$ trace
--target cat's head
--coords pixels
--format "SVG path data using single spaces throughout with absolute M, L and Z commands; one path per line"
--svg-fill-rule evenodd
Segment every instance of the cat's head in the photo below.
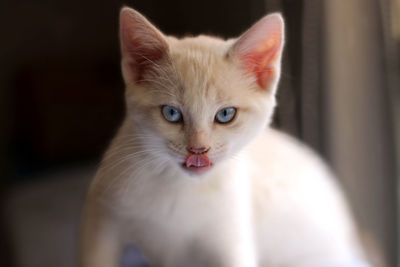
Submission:
M 135 127 L 149 151 L 167 158 L 173 164 L 177 164 L 185 170 L 195 173 L 206 170 L 226 158 L 234 155 L 269 124 L 275 104 L 275 94 L 280 72 L 280 64 L 284 38 L 283 20 L 279 14 L 274 14 L 264 17 L 238 38 L 225 41 L 217 38 L 202 36 L 178 39 L 164 35 L 139 13 L 129 8 L 123 8 L 120 15 L 120 31 L 122 55 L 122 68 L 126 89 L 127 119 L 135 122 Z

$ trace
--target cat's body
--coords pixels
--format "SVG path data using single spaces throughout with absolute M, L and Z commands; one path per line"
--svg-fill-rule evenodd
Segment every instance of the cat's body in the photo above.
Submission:
M 152 266 L 169 267 L 273 267 L 277 266 L 332 267 L 366 266 L 353 222 L 342 194 L 324 164 L 308 149 L 287 136 L 272 129 L 267 129 L 275 103 L 274 93 L 279 76 L 280 59 L 283 42 L 283 24 L 279 16 L 274 15 L 264 18 L 238 40 L 225 41 L 203 36 L 181 40 L 164 36 L 135 11 L 124 9 L 121 14 L 122 66 L 127 89 L 127 116 L 104 158 L 91 187 L 85 211 L 81 267 L 116 267 L 122 246 L 127 243 L 133 243 L 142 250 Z M 236 116 L 226 123 L 218 120 L 226 118 L 233 109 L 218 113 L 228 107 L 235 107 Z M 261 30 L 272 38 L 259 37 Z M 165 107 L 178 107 L 177 111 L 169 109 L 163 114 Z M 182 117 L 175 120 L 176 112 Z

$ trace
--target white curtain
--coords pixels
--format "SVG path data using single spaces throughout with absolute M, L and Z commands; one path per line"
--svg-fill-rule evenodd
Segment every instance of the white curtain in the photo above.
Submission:
M 287 41 L 283 61 L 283 70 L 278 97 L 279 104 L 275 120 L 276 126 L 298 137 L 310 145 L 327 159 L 337 174 L 350 201 L 358 222 L 362 229 L 370 234 L 380 247 L 389 266 L 397 266 L 397 217 L 398 212 L 396 167 L 400 165 L 394 154 L 399 151 L 400 119 L 399 47 L 400 25 L 399 0 L 299 0 L 295 1 L 275 0 L 264 0 L 267 12 L 280 11 L 285 16 Z
M 396 206 L 395 145 L 395 114 L 391 108 L 394 102 L 391 94 L 387 53 L 387 42 L 390 41 L 385 34 L 386 21 L 384 20 L 387 3 L 383 1 L 369 0 L 332 1 L 325 1 L 324 13 L 325 17 L 324 35 L 325 67 L 325 87 L 326 119 L 324 124 L 326 135 L 326 142 L 328 154 L 349 196 L 360 225 L 371 232 L 382 248 L 385 253 L 390 266 L 395 266 L 397 252 L 396 247 L 397 235 L 396 230 L 397 210 Z M 392 50 L 392 57 L 396 56 Z

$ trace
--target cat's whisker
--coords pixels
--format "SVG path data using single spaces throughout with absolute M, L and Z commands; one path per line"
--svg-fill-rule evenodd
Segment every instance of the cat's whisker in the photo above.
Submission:
M 111 171 L 112 169 L 113 171 L 116 167 L 120 166 L 125 163 L 126 164 L 127 164 L 138 158 L 138 156 L 142 156 L 147 155 L 147 156 L 151 155 L 152 152 L 158 152 L 158 150 L 150 150 L 148 151 L 140 151 L 130 154 L 127 155 L 123 157 L 119 157 L 115 159 L 110 159 L 107 163 L 103 165 L 103 169 L 104 168 Z
M 139 175 L 137 175 L 139 170 L 146 169 L 146 167 L 152 163 L 154 161 L 151 159 L 145 158 L 141 158 L 132 164 L 127 167 L 116 176 L 115 175 L 111 181 L 109 181 L 109 185 L 103 190 L 103 193 L 106 193 L 108 191 L 120 180 L 127 181 L 128 183 L 129 184 L 133 182 L 133 180 L 138 180 L 136 179 L 132 179 L 132 177 L 142 177 Z M 130 173 L 129 178 L 130 179 L 125 179 L 127 173 Z M 124 185 L 125 189 L 128 186 Z
M 111 158 L 113 158 L 115 154 L 121 154 L 125 153 L 128 155 L 132 154 L 132 152 L 136 153 L 143 152 L 148 152 L 159 149 L 156 147 L 148 147 L 144 148 L 143 146 L 123 146 L 109 151 L 105 156 L 106 159 Z
M 140 186 L 140 185 L 142 181 L 145 182 L 143 178 L 146 178 L 140 173 L 147 171 L 147 168 L 151 166 L 153 171 L 155 170 L 159 170 L 162 161 L 155 161 L 159 163 L 155 167 L 153 162 L 147 161 L 140 165 L 141 166 L 134 171 L 136 172 L 131 173 L 128 180 L 128 184 L 125 185 L 125 189 L 122 195 L 122 199 L 128 199 L 125 197 L 128 193 L 133 191 L 132 186 L 135 185 L 135 191 L 141 190 L 144 187 Z M 132 177 L 142 177 L 142 179 L 136 180 L 137 179 L 132 179 Z

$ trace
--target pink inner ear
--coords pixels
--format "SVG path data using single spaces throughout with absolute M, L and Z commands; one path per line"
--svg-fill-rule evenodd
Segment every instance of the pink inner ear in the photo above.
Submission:
M 166 55 L 168 46 L 161 33 L 142 16 L 137 12 L 128 8 L 124 8 L 121 13 L 121 19 L 120 17 L 122 55 L 131 77 L 136 82 L 141 82 L 144 73 Z
M 142 44 L 148 40 L 144 40 L 139 38 L 132 39 L 128 41 L 126 48 L 126 52 L 129 58 L 129 67 L 131 71 L 136 82 L 140 82 L 143 78 L 143 74 L 153 66 L 161 59 L 162 59 L 165 54 L 164 47 L 155 45 L 151 47 L 148 47 Z
M 279 57 L 280 40 L 271 38 L 260 44 L 258 47 L 248 53 L 243 55 L 242 58 L 244 65 L 244 67 L 247 71 L 256 75 L 258 84 L 261 88 L 265 88 L 269 84 L 269 80 L 273 77 L 274 71 L 274 67 L 272 63 L 277 60 L 278 55 Z
M 277 63 L 279 63 L 283 39 L 283 24 L 281 18 L 277 15 L 273 15 L 271 16 L 267 16 L 256 24 L 241 37 L 237 42 L 235 46 L 235 50 L 241 61 L 246 72 L 256 76 L 258 85 L 265 90 L 270 83 L 276 72 Z

